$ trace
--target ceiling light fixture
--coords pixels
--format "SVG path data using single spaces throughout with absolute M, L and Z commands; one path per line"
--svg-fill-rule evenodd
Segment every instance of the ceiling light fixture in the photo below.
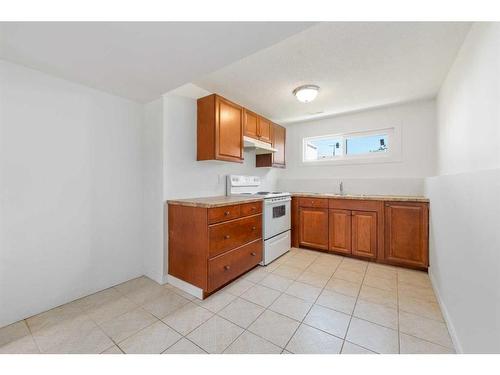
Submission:
M 319 86 L 315 85 L 305 85 L 298 87 L 293 90 L 293 93 L 300 102 L 307 103 L 313 101 L 316 97 L 318 93 L 319 89 Z

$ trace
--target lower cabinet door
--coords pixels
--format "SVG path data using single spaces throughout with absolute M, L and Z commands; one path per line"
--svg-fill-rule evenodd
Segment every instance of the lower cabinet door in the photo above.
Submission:
M 229 282 L 260 263 L 262 260 L 263 242 L 261 238 L 255 241 L 233 250 L 229 251 L 214 258 L 208 260 L 208 292 L 211 292 Z
M 384 254 L 385 260 L 398 264 L 424 268 L 428 267 L 428 207 L 426 203 L 406 202 L 389 202 L 385 204 L 385 248 Z
M 329 244 L 329 236 L 328 232 L 329 228 L 329 209 L 317 208 L 301 207 L 299 210 L 299 245 L 319 249 L 328 250 Z
M 350 254 L 351 252 L 351 210 L 329 209 L 329 250 L 332 251 L 341 253 Z
M 352 211 L 352 254 L 355 255 L 375 259 L 377 256 L 377 213 L 368 211 Z

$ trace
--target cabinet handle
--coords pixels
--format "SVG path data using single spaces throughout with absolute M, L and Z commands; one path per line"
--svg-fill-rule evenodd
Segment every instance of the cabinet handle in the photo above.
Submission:
M 258 209 L 254 206 L 252 206 L 251 209 L 252 211 L 256 211 L 254 210 Z
M 226 216 L 230 215 L 230 211 L 225 211 L 224 214 Z
M 255 252 L 251 252 L 252 257 L 253 256 L 256 256 L 256 253 Z
M 224 239 L 230 239 L 230 235 L 226 235 L 225 234 Z
M 225 270 L 229 270 L 230 268 L 230 266 L 229 265 L 225 265 L 224 268 Z
M 252 231 L 255 231 L 256 229 L 256 227 L 254 225 L 252 228 Z

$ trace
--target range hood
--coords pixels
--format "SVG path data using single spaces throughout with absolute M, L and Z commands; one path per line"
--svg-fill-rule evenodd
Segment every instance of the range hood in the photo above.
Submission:
M 251 148 L 256 150 L 256 154 L 266 154 L 273 153 L 277 151 L 277 149 L 273 148 L 270 144 L 256 139 L 245 136 L 243 137 L 244 143 L 244 148 Z

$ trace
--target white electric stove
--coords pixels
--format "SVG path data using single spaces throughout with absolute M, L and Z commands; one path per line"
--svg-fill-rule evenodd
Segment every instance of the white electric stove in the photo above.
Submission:
M 290 212 L 291 204 L 291 198 L 290 193 L 284 192 L 276 192 L 260 191 L 261 179 L 257 176 L 228 175 L 226 183 L 226 195 L 262 196 L 264 200 L 263 205 L 263 225 L 264 245 L 263 260 L 261 264 L 266 265 L 290 250 L 291 244 L 291 216 Z

